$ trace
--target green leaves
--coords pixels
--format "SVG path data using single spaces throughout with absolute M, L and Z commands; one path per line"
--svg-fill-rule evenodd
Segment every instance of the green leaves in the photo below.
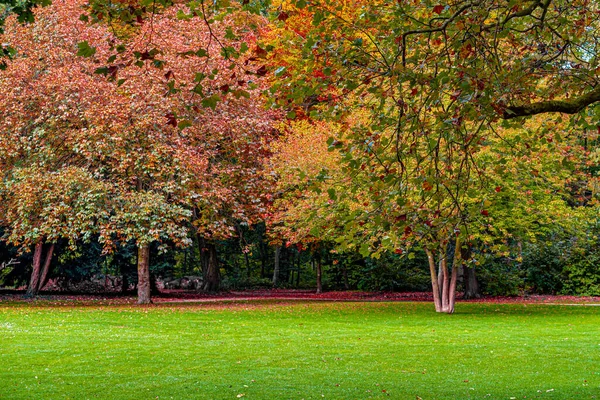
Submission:
M 95 47 L 91 47 L 87 41 L 82 41 L 77 44 L 77 46 L 78 50 L 76 54 L 77 56 L 86 57 L 91 57 L 96 53 L 96 49 Z
M 214 110 L 221 99 L 222 98 L 218 95 L 216 94 L 211 96 L 203 98 L 201 102 L 202 106 L 210 108 Z

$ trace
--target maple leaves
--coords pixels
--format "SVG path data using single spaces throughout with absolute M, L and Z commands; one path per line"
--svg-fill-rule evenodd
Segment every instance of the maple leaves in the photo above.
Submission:
M 120 27 L 110 32 L 102 22 L 91 26 L 79 18 L 81 1 L 57 1 L 50 7 L 37 10 L 34 25 L 21 25 L 10 19 L 2 40 L 20 50 L 0 77 L 0 107 L 2 113 L 0 145 L 2 171 L 6 177 L 1 192 L 5 211 L 1 220 L 9 229 L 9 241 L 27 247 L 40 236 L 52 242 L 65 236 L 74 242 L 97 234 L 108 251 L 116 240 L 134 240 L 142 246 L 155 241 L 189 245 L 189 222 L 193 217 L 196 228 L 207 238 L 230 237 L 233 233 L 232 220 L 251 221 L 263 211 L 263 181 L 259 172 L 277 113 L 264 110 L 257 96 L 249 92 L 243 68 L 230 69 L 231 63 L 214 42 L 216 36 L 225 44 L 226 24 L 210 26 L 177 17 L 179 9 L 169 9 L 154 17 L 152 26 L 144 24 L 133 29 Z M 209 58 L 186 57 L 181 55 L 199 47 L 204 48 Z M 214 111 L 197 108 L 194 104 L 199 93 L 203 93 L 202 103 Z M 98 61 L 109 60 L 105 70 L 98 70 Z M 227 98 L 217 104 L 217 91 Z M 189 82 L 204 85 L 190 90 Z M 237 26 L 238 33 L 248 32 L 241 26 Z M 255 78 L 254 87 L 260 87 L 261 82 Z M 164 33 L 158 38 L 154 29 Z

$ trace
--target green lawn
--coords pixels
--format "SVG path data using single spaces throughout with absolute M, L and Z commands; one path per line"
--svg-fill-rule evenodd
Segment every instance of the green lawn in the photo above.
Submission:
M 357 399 L 380 398 L 405 399 L 581 399 L 600 398 L 600 307 L 534 305 L 458 304 L 455 315 L 437 315 L 427 303 L 308 303 L 280 304 L 263 301 L 227 304 L 138 307 L 126 306 L 86 306 L 58 307 L 44 304 L 0 303 L 0 399 L 238 399 Z

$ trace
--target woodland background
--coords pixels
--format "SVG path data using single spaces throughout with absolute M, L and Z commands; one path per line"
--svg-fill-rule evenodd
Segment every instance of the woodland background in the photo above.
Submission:
M 276 287 L 313 288 L 317 290 L 434 291 L 437 311 L 453 312 L 454 296 L 553 294 L 600 295 L 598 195 L 598 28 L 599 7 L 591 1 L 390 2 L 234 1 L 196 2 L 59 0 L 49 4 L 2 2 L 2 70 L 0 74 L 0 287 L 26 289 L 31 296 L 44 289 L 78 291 L 137 291 L 141 303 L 150 302 L 151 292 L 161 288 L 206 291 Z

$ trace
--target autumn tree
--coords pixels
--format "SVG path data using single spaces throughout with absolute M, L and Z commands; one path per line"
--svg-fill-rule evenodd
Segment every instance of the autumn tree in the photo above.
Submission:
M 273 51 L 274 71 L 280 78 L 274 103 L 282 107 L 300 107 L 315 117 L 343 119 L 357 112 L 371 113 L 365 122 L 345 131 L 343 141 L 330 142 L 341 152 L 349 170 L 359 177 L 359 185 L 366 185 L 381 222 L 376 229 L 391 232 L 372 242 L 374 252 L 378 244 L 391 243 L 396 247 L 396 239 L 419 242 L 428 253 L 437 311 L 452 312 L 456 274 L 448 269 L 449 245 L 459 250 L 467 239 L 468 221 L 487 214 L 486 202 L 473 202 L 471 194 L 486 187 L 489 173 L 480 167 L 476 156 L 494 135 L 500 119 L 507 128 L 519 117 L 551 112 L 577 113 L 595 102 L 596 39 L 592 33 L 599 28 L 593 4 L 586 1 L 565 3 L 556 1 L 500 2 L 368 2 L 357 0 L 345 2 L 315 1 L 282 1 L 277 18 L 282 40 L 278 44 L 285 56 Z M 571 125 L 594 123 L 581 114 L 571 119 Z M 372 220 L 371 209 L 365 207 L 364 224 Z M 550 129 L 542 125 L 537 137 L 545 137 Z M 454 251 L 454 264 L 460 264 L 460 251 Z
M 254 73 L 254 82 L 247 75 L 254 66 L 250 49 L 237 44 L 238 34 L 251 42 L 262 21 L 231 13 L 228 20 L 208 25 L 188 7 L 156 9 L 152 19 L 131 23 L 120 20 L 90 22 L 81 17 L 83 2 L 63 1 L 35 11 L 34 25 L 20 25 L 13 19 L 8 21 L 4 39 L 18 51 L 1 77 L 4 84 L 3 111 L 11 116 L 5 119 L 7 163 L 2 167 L 11 176 L 18 167 L 43 160 L 36 172 L 48 175 L 57 168 L 77 166 L 93 177 L 89 182 L 100 182 L 105 201 L 102 205 L 87 207 L 94 224 L 73 226 L 72 230 L 82 238 L 96 232 L 108 252 L 116 241 L 135 241 L 138 246 L 138 299 L 140 303 L 150 302 L 148 259 L 150 243 L 157 242 L 190 245 L 189 230 L 191 219 L 209 254 L 205 275 L 209 291 L 218 287 L 218 267 L 213 240 L 234 235 L 234 222 L 251 223 L 263 209 L 263 189 L 260 158 L 268 155 L 266 146 L 273 131 L 271 125 L 276 113 L 266 111 L 260 104 L 260 73 Z M 9 227 L 32 217 L 27 213 L 15 213 Z M 225 42 L 239 47 L 223 53 Z M 56 229 L 56 221 L 43 220 L 52 229 Z M 30 243 L 15 239 L 14 243 L 26 246 Z M 15 140 L 20 135 L 28 139 Z
M 8 239 L 14 244 L 26 247 L 34 244 L 38 250 L 44 241 L 54 242 L 62 236 L 74 241 L 89 239 L 92 234 L 98 235 L 109 252 L 115 239 L 135 240 L 140 250 L 138 296 L 141 303 L 149 302 L 147 251 L 149 242 L 171 240 L 184 246 L 188 241 L 185 223 L 191 214 L 186 204 L 176 151 L 172 141 L 178 133 L 178 129 L 165 123 L 165 109 L 162 91 L 149 85 L 118 85 L 95 73 L 97 66 L 92 60 L 79 57 L 86 50 L 77 44 L 82 40 L 94 44 L 100 54 L 108 53 L 111 34 L 102 26 L 88 27 L 75 16 L 81 15 L 81 2 L 54 2 L 51 7 L 37 9 L 35 23 L 31 25 L 22 25 L 13 20 L 8 21 L 3 39 L 19 51 L 1 75 L 3 136 L 2 141 L 4 182 L 3 203 L 9 210 L 4 219 L 9 233 Z M 35 275 L 29 291 L 35 291 Z
M 339 126 L 331 122 L 312 122 L 305 120 L 282 125 L 282 137 L 271 147 L 275 155 L 268 160 L 270 166 L 266 171 L 273 184 L 274 197 L 266 220 L 269 233 L 275 245 L 280 246 L 282 241 L 288 246 L 295 246 L 308 249 L 312 253 L 316 263 L 317 293 L 322 292 L 322 249 L 335 247 L 335 238 L 341 235 L 339 231 L 345 228 L 343 221 L 344 215 L 350 214 L 350 210 L 357 207 L 356 201 L 337 202 L 336 187 L 349 185 L 350 177 L 344 175 L 340 167 L 340 157 L 338 153 L 328 151 L 327 140 L 333 132 L 339 130 Z
M 120 65 L 147 52 L 148 74 L 153 76 L 154 84 L 168 95 L 169 109 L 164 111 L 169 123 L 178 127 L 180 133 L 175 146 L 182 170 L 190 176 L 187 184 L 189 205 L 193 213 L 193 220 L 203 261 L 203 290 L 214 291 L 219 289 L 219 268 L 215 242 L 237 235 L 236 225 L 253 225 L 264 215 L 267 192 L 266 182 L 261 172 L 264 160 L 270 153 L 268 147 L 275 134 L 273 126 L 280 113 L 265 109 L 262 92 L 266 87 L 261 59 L 263 50 L 257 47 L 256 39 L 261 29 L 266 29 L 266 19 L 235 8 L 222 15 L 204 4 L 199 9 L 190 5 L 165 9 L 163 13 L 155 15 L 152 24 L 142 23 L 136 41 L 127 41 L 127 51 L 119 55 L 106 70 L 115 71 L 116 79 L 125 79 L 124 87 L 137 80 L 135 69 L 121 71 Z M 209 24 L 207 18 L 216 19 Z M 152 36 L 155 31 L 162 33 Z

